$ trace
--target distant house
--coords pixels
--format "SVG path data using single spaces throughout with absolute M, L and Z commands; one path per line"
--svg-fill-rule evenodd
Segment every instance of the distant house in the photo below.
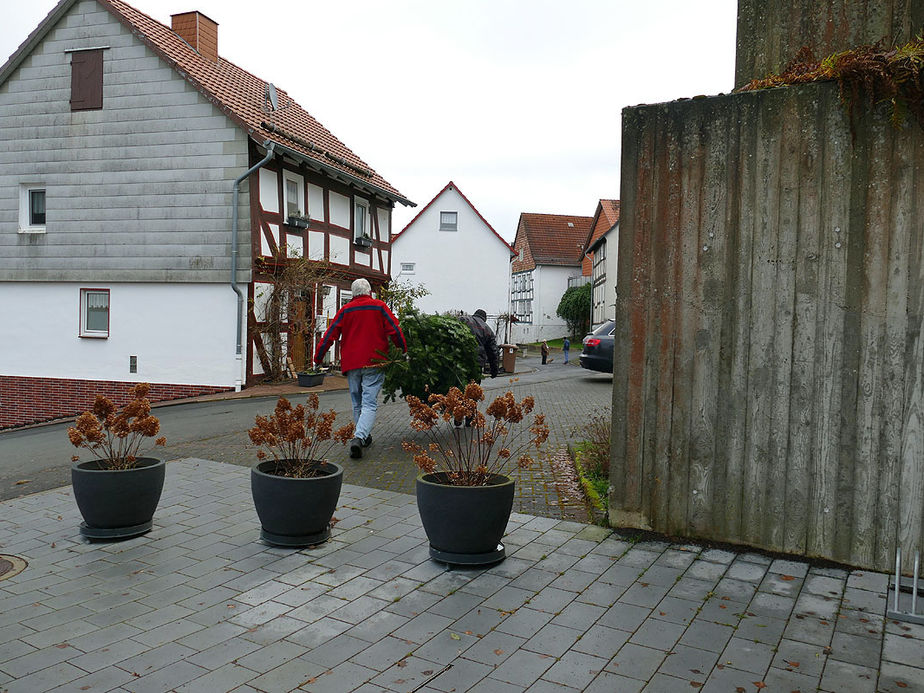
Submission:
M 618 228 L 620 204 L 619 200 L 601 199 L 598 203 L 593 219 L 589 236 L 585 245 L 586 250 L 582 264 L 582 273 L 592 278 L 592 302 L 591 327 L 594 328 L 615 317 L 616 285 L 618 250 Z
M 514 249 L 517 255 L 511 266 L 511 310 L 518 322 L 512 325 L 511 341 L 526 343 L 566 336 L 566 323 L 556 313 L 562 296 L 569 286 L 569 280 L 579 280 L 582 274 L 583 251 L 591 229 L 592 217 L 545 214 L 521 213 L 514 243 Z
M 218 24 L 199 12 L 178 13 L 167 27 L 120 0 L 61 0 L 0 70 L 0 312 L 5 338 L 0 345 L 0 428 L 70 414 L 89 406 L 96 391 L 121 398 L 133 382 L 149 381 L 154 401 L 242 387 L 261 377 L 267 364 L 266 339 L 271 336 L 261 306 L 279 268 L 298 256 L 329 262 L 334 271 L 325 286 L 307 286 L 277 333 L 296 363 L 304 360 L 312 339 L 297 323 L 312 315 L 329 316 L 348 298 L 351 280 L 365 276 L 376 287 L 389 279 L 391 216 L 395 203 L 412 204 L 286 94 L 218 55 Z
M 485 310 L 490 318 L 508 312 L 510 263 L 515 251 L 495 230 L 451 180 L 392 240 L 392 276 L 399 280 L 423 285 L 430 293 L 415 302 L 423 312 L 432 313 L 459 311 L 470 313 L 480 308 Z

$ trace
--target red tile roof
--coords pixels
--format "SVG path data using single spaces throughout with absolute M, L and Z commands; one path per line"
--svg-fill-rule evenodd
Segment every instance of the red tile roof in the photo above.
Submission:
M 265 110 L 265 81 L 220 57 L 217 63 L 203 57 L 168 27 L 121 0 L 97 0 L 139 38 L 259 143 L 269 140 L 333 174 L 343 174 L 353 184 L 381 194 L 390 199 L 412 205 L 408 200 L 283 91 L 277 88 L 280 109 L 270 116 Z M 1 84 L 76 0 L 62 0 L 0 70 Z
M 521 213 L 518 229 L 518 237 L 522 232 L 529 246 L 533 261 L 538 265 L 563 265 L 572 266 L 581 264 L 584 246 L 591 228 L 592 217 L 547 214 Z
M 515 254 L 513 248 L 503 239 L 474 206 L 454 182 L 450 181 L 445 187 L 426 204 L 403 229 L 392 237 L 392 242 L 402 234 L 446 191 L 453 188 L 471 208 L 487 227 L 507 248 L 511 254 Z

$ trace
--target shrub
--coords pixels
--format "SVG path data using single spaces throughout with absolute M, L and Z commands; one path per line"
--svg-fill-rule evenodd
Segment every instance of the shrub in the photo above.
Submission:
M 587 474 L 605 479 L 609 478 L 611 419 L 610 409 L 606 408 L 603 412 L 591 418 L 589 422 L 582 426 L 580 430 L 584 437 L 584 443 L 578 446 L 580 454 L 578 456 L 581 470 Z
M 407 344 L 407 357 L 392 344 L 385 365 L 385 380 L 383 388 L 385 401 L 395 400 L 398 392 L 403 398 L 412 395 L 424 400 L 432 393 L 447 394 L 452 387 L 463 387 L 471 381 L 481 382 L 482 374 L 477 357 L 477 342 L 468 327 L 455 317 L 423 314 L 411 310 L 401 323 Z
M 146 383 L 138 383 L 132 389 L 133 399 L 119 411 L 113 402 L 103 395 L 96 396 L 92 411 L 85 412 L 76 419 L 75 426 L 67 429 L 69 440 L 76 447 L 83 447 L 97 455 L 105 469 L 129 469 L 134 467 L 137 461 L 137 453 L 144 438 L 156 436 L 160 428 L 159 419 L 151 414 L 151 406 L 146 397 L 151 387 Z M 165 437 L 155 439 L 155 445 L 165 445 Z M 78 461 L 78 457 L 74 456 L 72 461 Z
M 591 306 L 591 292 L 592 288 L 590 284 L 585 284 L 579 287 L 571 287 L 566 290 L 561 299 L 557 311 L 557 315 L 566 321 L 569 334 L 573 336 L 586 333 L 589 325 Z
M 473 382 L 466 386 L 464 392 L 454 386 L 447 395 L 431 394 L 427 404 L 411 394 L 407 397 L 412 429 L 425 433 L 427 445 L 404 441 L 401 447 L 414 455 L 414 461 L 421 470 L 428 473 L 441 471 L 449 485 L 464 486 L 489 485 L 493 477 L 502 471 L 508 460 L 515 460 L 520 468 L 529 467 L 534 460 L 526 453 L 529 448 L 539 449 L 548 438 L 549 430 L 543 415 L 537 413 L 528 429 L 521 425 L 533 410 L 535 400 L 528 396 L 518 403 L 511 392 L 496 397 L 482 413 L 479 403 L 485 400 L 481 386 Z
M 259 416 L 255 417 L 255 426 L 247 432 L 252 443 L 265 449 L 258 450 L 257 457 L 261 460 L 267 459 L 267 449 L 276 463 L 275 470 L 268 472 L 276 475 L 297 478 L 310 478 L 323 475 L 322 464 L 336 442 L 344 446 L 353 436 L 355 426 L 351 423 L 334 431 L 333 426 L 337 416 L 334 410 L 322 413 L 318 411 L 320 401 L 316 393 L 308 396 L 308 406 L 298 405 L 294 408 L 285 397 L 279 397 L 274 413 L 268 417 Z

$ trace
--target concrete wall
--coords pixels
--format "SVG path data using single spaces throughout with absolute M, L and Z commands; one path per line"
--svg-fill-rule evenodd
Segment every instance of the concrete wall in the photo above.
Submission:
M 231 189 L 233 180 L 247 168 L 247 136 L 183 79 L 157 57 L 94 0 L 83 0 L 73 6 L 0 89 L 0 281 L 148 281 L 229 282 L 230 270 Z M 70 112 L 71 55 L 64 50 L 108 46 L 103 52 L 104 90 L 102 110 Z M 47 231 L 41 234 L 18 233 L 20 183 L 42 183 L 47 189 Z M 240 281 L 249 281 L 249 232 L 240 235 L 242 253 Z M 242 185 L 240 218 L 249 220 L 247 184 Z
M 415 302 L 425 313 L 440 313 L 451 310 L 460 310 L 470 314 L 480 307 L 492 315 L 508 312 L 511 252 L 484 222 L 455 188 L 448 188 L 399 235 L 392 245 L 392 276 L 403 282 L 421 284 L 431 292 Z M 439 231 L 441 211 L 457 211 L 458 231 Z M 402 271 L 401 263 L 414 263 L 414 273 Z
M 898 131 L 889 125 L 886 113 L 866 114 L 856 125 L 855 144 L 834 84 L 816 84 L 624 110 L 616 353 L 614 381 L 611 524 L 649 527 L 668 534 L 713 539 L 832 559 L 881 570 L 891 569 L 897 540 L 907 549 L 924 545 L 924 132 L 916 123 Z
M 809 46 L 818 60 L 828 55 L 884 39 L 889 46 L 911 40 L 924 26 L 924 2 L 918 0 L 792 0 L 739 0 L 735 87 L 783 70 L 795 57 L 803 46 Z

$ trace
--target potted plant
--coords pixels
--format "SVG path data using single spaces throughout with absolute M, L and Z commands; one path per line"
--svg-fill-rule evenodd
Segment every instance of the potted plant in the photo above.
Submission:
M 534 407 L 533 397 L 526 397 L 518 403 L 510 391 L 492 400 L 483 413 L 479 408 L 485 394 L 479 384 L 469 383 L 463 391 L 453 386 L 447 395 L 431 394 L 427 403 L 412 395 L 407 396 L 412 428 L 425 436 L 426 444 L 404 441 L 403 448 L 413 454 L 415 462 L 423 473 L 417 477 L 416 488 L 418 511 L 430 544 L 430 556 L 437 561 L 455 565 L 483 565 L 499 562 L 505 558 L 505 550 L 501 542 L 513 505 L 515 481 L 505 473 L 506 466 L 514 462 L 521 468 L 529 467 L 533 461 L 527 452 L 531 447 L 538 450 L 548 438 L 549 430 L 543 415 L 535 414 L 530 425 L 526 420 Z
M 254 427 L 248 431 L 251 442 L 261 448 L 256 455 L 260 461 L 251 468 L 251 488 L 255 507 L 261 523 L 261 538 L 270 544 L 292 547 L 310 546 L 322 543 L 330 537 L 330 521 L 339 499 L 343 470 L 342 466 L 324 459 L 336 442 L 344 445 L 353 438 L 354 427 L 352 423 L 337 430 L 333 429 L 337 414 L 334 410 L 319 413 L 319 397 L 313 392 L 308 398 L 308 404 L 294 406 L 285 398 L 280 396 L 273 414 L 268 417 L 256 416 Z
M 323 370 L 316 368 L 312 368 L 304 371 L 300 371 L 296 373 L 297 379 L 297 383 L 299 387 L 313 387 L 323 383 L 323 379 L 326 374 Z
M 302 214 L 301 210 L 297 210 L 295 214 L 289 214 L 286 221 L 287 225 L 299 228 L 307 228 L 310 220 L 309 216 L 306 214 Z
M 154 514 L 162 492 L 165 474 L 165 461 L 151 457 L 139 457 L 138 453 L 144 438 L 156 436 L 160 427 L 158 418 L 152 415 L 150 404 L 146 398 L 150 385 L 140 382 L 132 388 L 133 399 L 119 411 L 114 403 L 105 396 L 97 394 L 92 411 L 83 412 L 76 420 L 75 426 L 68 429 L 69 440 L 75 447 L 88 449 L 96 455 L 96 459 L 81 463 L 76 455 L 72 459 L 71 479 L 76 503 L 84 519 L 79 532 L 89 539 L 122 539 L 146 533 L 152 528 Z M 165 445 L 165 438 L 161 437 L 155 441 L 155 445 Z

